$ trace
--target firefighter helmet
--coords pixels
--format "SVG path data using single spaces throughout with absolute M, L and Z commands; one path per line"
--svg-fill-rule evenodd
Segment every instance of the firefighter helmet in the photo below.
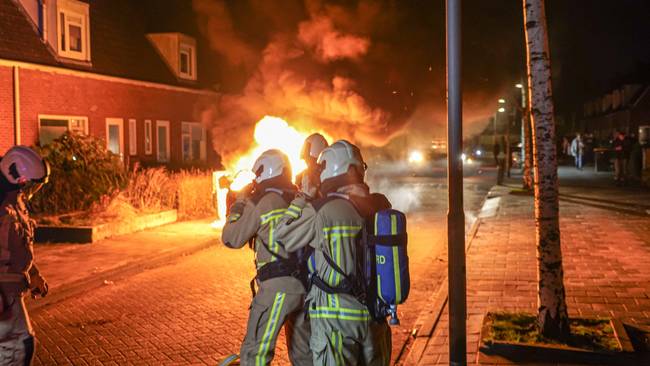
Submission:
M 29 147 L 19 145 L 10 148 L 0 161 L 0 170 L 9 183 L 17 185 L 25 184 L 30 182 L 35 183 L 46 183 L 50 173 L 50 169 L 47 163 L 39 154 Z
M 326 139 L 322 135 L 318 133 L 314 133 L 306 138 L 302 147 L 301 154 L 301 158 L 306 161 L 310 159 L 318 159 L 319 155 L 324 149 L 328 147 L 328 143 Z
M 357 167 L 360 174 L 364 173 L 367 166 L 364 162 L 360 151 L 358 147 L 345 140 L 340 140 L 323 150 L 318 159 L 318 163 L 321 167 L 321 173 L 320 178 L 321 182 L 347 173 L 352 166 Z
M 252 169 L 256 176 L 255 180 L 258 184 L 269 179 L 283 175 L 283 174 L 287 176 L 291 179 L 291 168 L 289 160 L 286 154 L 276 149 L 272 149 L 264 152 L 257 158 Z

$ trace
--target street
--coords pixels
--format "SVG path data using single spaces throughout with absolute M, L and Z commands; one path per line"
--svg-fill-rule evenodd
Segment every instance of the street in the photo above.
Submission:
M 177 260 L 166 265 L 139 273 L 120 281 L 111 282 L 78 296 L 37 309 L 31 314 L 37 337 L 36 365 L 148 364 L 214 364 L 229 354 L 237 353 L 244 334 L 250 299 L 249 281 L 254 276 L 252 251 L 247 249 L 235 250 L 217 246 Z M 390 179 L 392 189 L 386 193 L 397 208 L 408 209 L 409 252 L 411 269 L 411 294 L 406 304 L 400 307 L 401 326 L 393 328 L 393 358 L 398 356 L 421 309 L 440 282 L 446 263 L 446 181 L 442 173 L 431 176 L 414 176 L 408 175 L 379 179 L 372 175 L 371 184 L 376 191 L 387 188 L 386 179 Z M 480 207 L 487 191 L 494 183 L 494 171 L 480 173 L 474 170 L 466 172 L 468 177 L 465 181 L 465 204 L 468 222 Z M 288 364 L 283 334 L 276 347 L 277 353 L 274 364 Z

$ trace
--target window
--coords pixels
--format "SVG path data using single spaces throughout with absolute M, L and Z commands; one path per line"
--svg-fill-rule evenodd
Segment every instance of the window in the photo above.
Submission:
M 145 141 L 145 154 L 147 155 L 151 155 L 152 153 L 152 121 L 150 120 L 145 120 L 144 143 Z
M 59 32 L 58 39 L 58 52 L 60 56 L 77 60 L 86 61 L 90 61 L 89 13 L 88 4 L 74 0 L 60 0 L 57 2 L 58 8 L 57 15 L 57 28 Z
M 195 47 L 192 45 L 184 43 L 180 43 L 179 53 L 179 75 L 183 78 L 195 80 L 196 79 L 195 70 L 196 66 L 195 51 Z
M 182 144 L 183 160 L 187 161 L 197 160 L 206 161 L 206 137 L 205 130 L 200 123 L 182 122 Z
M 156 121 L 156 128 L 157 150 L 157 160 L 160 162 L 168 162 L 170 159 L 170 150 L 169 127 L 169 121 Z
M 115 154 L 116 154 L 123 158 L 124 154 L 123 126 L 123 120 L 120 118 L 106 118 L 106 135 L 107 149 Z
M 136 120 L 134 119 L 129 119 L 129 154 L 133 156 L 133 155 L 137 155 L 137 127 Z
M 49 144 L 62 135 L 67 131 L 83 134 L 88 134 L 88 121 L 87 117 L 63 116 L 55 116 L 39 115 L 39 141 L 42 146 Z

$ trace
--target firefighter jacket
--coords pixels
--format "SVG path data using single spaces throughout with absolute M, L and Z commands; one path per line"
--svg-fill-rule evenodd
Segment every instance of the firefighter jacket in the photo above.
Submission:
M 25 203 L 19 191 L 7 192 L 4 200 L 0 206 L 0 285 L 4 291 L 20 293 L 29 288 L 30 278 L 39 274 L 38 269 L 33 262 L 33 246 L 35 223 L 29 216 Z
M 278 224 L 276 239 L 283 243 L 286 250 L 292 252 L 309 245 L 315 249 L 315 269 L 318 276 L 330 286 L 337 287 L 340 283 L 343 277 L 328 264 L 323 255 L 325 253 L 349 276 L 356 276 L 356 242 L 361 234 L 365 219 L 356 210 L 350 201 L 342 197 L 349 195 L 364 197 L 369 196 L 369 189 L 365 184 L 359 183 L 342 186 L 332 195 L 339 195 L 341 199 L 328 199 L 317 211 L 315 207 L 316 203 L 309 203 L 302 197 L 296 198 Z M 341 322 L 350 321 L 371 322 L 371 317 L 366 306 L 349 294 L 328 294 L 313 285 L 307 297 L 309 304 L 309 315 L 311 319 L 330 319 Z
M 281 191 L 270 188 L 265 191 L 258 200 L 250 198 L 240 198 L 235 201 L 222 232 L 222 240 L 225 245 L 231 248 L 240 248 L 252 241 L 252 246 L 255 252 L 255 261 L 256 269 L 260 269 L 267 263 L 278 260 L 278 257 L 287 259 L 289 255 L 281 243 L 277 240 L 276 233 L 279 221 L 286 211 L 288 204 L 283 197 Z M 289 276 L 283 276 L 264 281 L 258 285 L 273 291 L 280 291 L 290 293 L 305 293 L 304 285 L 296 278 Z

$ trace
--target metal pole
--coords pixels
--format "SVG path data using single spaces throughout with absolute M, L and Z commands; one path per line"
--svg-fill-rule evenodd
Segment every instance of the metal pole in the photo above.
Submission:
M 448 213 L 447 217 L 448 239 L 449 335 L 449 349 L 450 365 L 457 366 L 466 366 L 466 284 L 464 215 L 463 204 L 463 169 L 461 157 L 462 151 L 462 100 L 461 77 L 461 0 L 446 0 L 447 49 L 447 103 L 448 120 L 447 124 L 448 134 Z

